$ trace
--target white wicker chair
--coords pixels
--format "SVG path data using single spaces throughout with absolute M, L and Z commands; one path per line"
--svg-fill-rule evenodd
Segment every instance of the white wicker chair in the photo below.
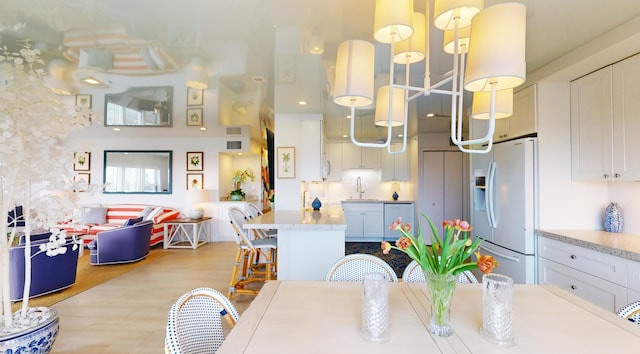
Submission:
M 640 325 L 640 301 L 636 301 L 627 305 L 617 312 L 619 316 L 637 324 Z
M 423 270 L 414 259 L 405 269 L 402 276 L 402 282 L 422 283 L 426 282 Z M 457 283 L 478 283 L 477 279 L 472 272 L 468 271 L 462 271 L 458 276 Z
M 246 205 L 246 213 L 249 218 L 253 219 L 263 214 L 259 207 L 253 203 L 249 202 Z M 261 229 L 254 229 L 256 238 L 260 238 L 275 237 L 277 236 L 277 230 L 273 229 L 267 229 L 269 230 Z
M 346 256 L 335 263 L 326 275 L 326 281 L 361 281 L 365 273 L 374 272 L 383 273 L 386 279 L 393 282 L 397 282 L 398 279 L 392 267 L 382 259 L 368 254 L 352 254 Z
M 238 247 L 228 294 L 229 299 L 238 294 L 245 294 L 256 295 L 258 290 L 246 288 L 246 285 L 253 282 L 261 282 L 274 279 L 277 271 L 277 238 L 251 239 L 243 227 L 244 224 L 248 219 L 244 211 L 238 208 L 229 208 L 229 215 L 230 222 L 234 231 L 234 236 Z
M 221 293 L 211 288 L 196 288 L 181 296 L 172 306 L 168 314 L 165 342 L 165 353 L 169 354 L 188 353 L 214 353 L 221 346 L 224 340 L 224 330 L 222 318 L 224 317 L 229 327 L 233 327 L 239 319 L 239 314 L 232 303 Z

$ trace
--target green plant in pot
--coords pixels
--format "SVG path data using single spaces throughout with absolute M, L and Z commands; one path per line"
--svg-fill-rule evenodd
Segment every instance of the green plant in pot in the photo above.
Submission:
M 2 306 L 0 320 L 0 352 L 20 352 L 27 349 L 27 345 L 17 342 L 21 338 L 42 339 L 43 344 L 36 349 L 43 354 L 50 350 L 58 330 L 58 318 L 55 310 L 46 308 L 32 308 L 28 307 L 31 284 L 31 261 L 36 254 L 43 253 L 51 257 L 71 251 L 63 245 L 66 233 L 52 228 L 53 236 L 33 252 L 31 245 L 31 233 L 37 228 L 47 228 L 66 217 L 65 212 L 73 209 L 73 199 L 69 197 L 74 188 L 72 170 L 74 151 L 84 151 L 71 146 L 67 138 L 74 132 L 90 125 L 90 113 L 88 108 L 75 107 L 72 96 L 62 98 L 45 85 L 45 63 L 40 57 L 40 52 L 27 41 L 19 41 L 16 48 L 0 48 L 0 138 L 0 235 L 7 235 L 0 238 L 0 283 L 3 290 L 0 294 Z M 24 231 L 24 264 L 19 264 L 25 271 L 22 306 L 14 314 L 9 293 L 11 268 L 10 251 L 20 234 Z M 7 216 L 16 205 L 22 205 L 24 228 L 20 230 L 10 225 Z M 77 250 L 77 243 L 72 247 Z
M 246 193 L 242 189 L 242 184 L 249 180 L 251 181 L 255 181 L 255 174 L 251 168 L 247 168 L 243 170 L 236 170 L 233 175 L 231 179 L 231 184 L 234 189 L 229 193 L 229 199 L 238 201 L 246 199 Z

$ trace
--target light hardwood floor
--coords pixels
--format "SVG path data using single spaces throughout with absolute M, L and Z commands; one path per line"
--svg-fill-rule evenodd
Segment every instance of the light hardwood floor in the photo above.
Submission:
M 226 294 L 231 275 L 237 245 L 231 241 L 219 243 L 209 243 L 195 250 L 187 249 L 170 249 L 154 248 L 151 252 L 167 252 L 165 256 L 150 264 L 141 266 L 131 271 L 52 306 L 60 313 L 60 333 L 53 347 L 52 353 L 163 353 L 166 321 L 168 312 L 171 306 L 181 295 L 194 288 L 201 287 L 211 287 Z M 255 297 L 247 295 L 240 295 L 232 300 L 241 314 Z

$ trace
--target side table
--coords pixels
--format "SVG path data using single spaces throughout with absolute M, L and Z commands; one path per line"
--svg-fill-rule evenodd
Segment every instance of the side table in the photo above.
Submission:
M 204 217 L 199 219 L 181 218 L 164 222 L 164 249 L 173 248 L 190 248 L 195 249 L 204 244 L 209 242 L 211 225 L 210 226 L 211 217 Z
M 67 236 L 71 236 L 74 242 L 79 245 L 79 250 L 78 255 L 79 257 L 83 256 L 84 251 L 84 247 L 85 247 L 83 238 L 86 234 L 85 232 L 81 231 L 67 231 L 66 234 Z

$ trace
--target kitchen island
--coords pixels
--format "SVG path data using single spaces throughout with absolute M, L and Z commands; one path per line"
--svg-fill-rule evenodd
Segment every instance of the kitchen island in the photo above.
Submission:
M 346 224 L 343 211 L 339 208 L 323 208 L 318 211 L 309 210 L 291 211 L 274 210 L 257 217 L 244 224 L 244 229 L 273 229 L 277 230 L 278 245 L 277 256 L 278 267 L 277 280 L 324 280 L 327 272 L 335 262 L 345 256 L 345 236 Z

